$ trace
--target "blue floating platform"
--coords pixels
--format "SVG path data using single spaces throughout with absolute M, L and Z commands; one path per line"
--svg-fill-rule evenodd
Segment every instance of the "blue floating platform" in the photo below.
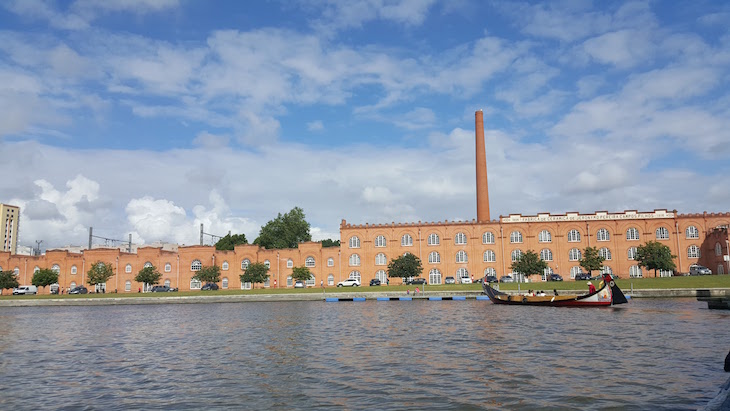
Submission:
M 377 301 L 390 301 L 390 298 L 388 297 L 377 297 Z
M 441 301 L 442 299 L 442 297 L 428 297 L 429 301 Z
M 399 297 L 399 300 L 402 301 L 412 301 L 412 297 Z
M 366 301 L 366 298 L 364 297 L 356 297 L 352 299 L 353 301 L 358 302 L 362 302 Z
M 326 298 L 325 301 L 328 302 L 338 302 L 339 300 L 339 298 Z
M 464 296 L 455 296 L 451 299 L 454 300 L 466 300 L 466 297 Z
M 488 296 L 484 295 L 478 295 L 477 297 L 476 295 L 476 300 L 488 300 L 486 301 L 490 300 Z

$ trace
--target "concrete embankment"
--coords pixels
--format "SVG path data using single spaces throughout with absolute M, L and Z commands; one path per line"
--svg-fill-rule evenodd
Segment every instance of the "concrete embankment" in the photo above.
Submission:
M 480 290 L 471 291 L 434 291 L 422 292 L 417 295 L 400 292 L 348 292 L 330 291 L 323 293 L 258 294 L 226 295 L 214 295 L 178 296 L 166 295 L 162 296 L 108 297 L 90 297 L 86 298 L 66 297 L 47 299 L 26 298 L 21 296 L 0 300 L 0 307 L 60 306 L 125 305 L 170 304 L 223 303 L 258 302 L 303 301 L 323 301 L 327 298 L 337 298 L 341 300 L 363 299 L 368 300 L 396 300 L 402 297 L 410 297 L 414 300 L 428 300 L 437 297 L 444 299 L 475 299 L 483 294 Z M 712 289 L 647 289 L 623 290 L 626 295 L 635 298 L 682 298 L 711 297 L 715 298 L 730 297 L 730 288 L 714 288 Z M 513 294 L 518 294 L 515 290 L 506 292 Z M 575 293 L 570 291 L 562 291 L 562 293 Z

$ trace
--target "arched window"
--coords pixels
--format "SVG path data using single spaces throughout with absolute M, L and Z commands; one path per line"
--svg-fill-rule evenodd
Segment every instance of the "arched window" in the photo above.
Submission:
M 376 255 L 375 262 L 376 265 L 386 265 L 387 263 L 387 259 L 385 254 L 381 253 L 380 253 Z
M 523 237 L 521 232 L 519 231 L 512 231 L 510 235 L 510 243 L 522 243 L 523 241 Z
M 599 250 L 599 256 L 603 257 L 607 261 L 612 259 L 612 256 L 610 250 L 606 247 L 604 247 Z
M 462 232 L 460 232 L 456 234 L 455 239 L 455 244 L 458 245 L 463 245 L 467 244 L 467 235 Z
M 467 253 L 463 250 L 461 250 L 457 252 L 456 257 L 456 263 L 467 263 L 468 261 Z
M 581 273 L 582 272 L 582 268 L 579 266 L 573 266 L 572 268 L 571 266 L 570 275 L 571 279 L 575 279 L 575 277 L 576 275 Z
M 327 282 L 328 286 L 333 286 L 334 284 L 334 276 L 333 274 L 329 274 L 327 278 Z
M 697 227 L 693 225 L 692 226 L 688 226 L 685 231 L 686 235 L 686 239 L 699 239 L 699 231 Z
M 129 292 L 131 289 L 132 284 L 130 280 L 127 280 L 125 283 L 125 291 Z
M 596 235 L 597 241 L 610 241 L 610 234 L 608 230 L 604 228 L 598 230 Z
M 77 282 L 71 282 L 69 286 L 71 288 L 75 288 L 77 284 L 75 283 Z
M 381 281 L 382 284 L 387 284 L 388 280 L 387 279 L 387 274 L 385 270 L 378 270 L 376 273 L 375 278 Z
M 190 289 L 193 290 L 197 290 L 201 289 L 202 285 L 202 282 L 199 280 L 193 278 L 193 279 L 190 280 Z
M 360 248 L 360 241 L 359 237 L 355 236 L 354 236 L 349 239 L 349 247 L 352 248 Z
M 226 261 L 225 260 L 222 264 L 221 268 L 224 272 L 225 271 L 229 270 L 229 263 Z
M 434 251 L 433 251 L 429 253 L 428 258 L 428 262 L 431 264 L 436 264 L 440 263 L 440 255 L 438 252 Z
M 659 240 L 664 240 L 669 238 L 669 232 L 667 228 L 663 227 L 659 227 L 656 231 L 656 239 Z
M 603 266 L 601 270 L 601 273 L 604 274 L 612 274 L 612 270 L 611 267 L 607 266 Z
M 153 267 L 153 264 L 150 262 L 145 262 L 145 265 L 144 263 L 143 268 L 146 268 Z
M 701 256 L 700 248 L 696 245 L 692 245 L 688 247 L 687 252 L 687 257 L 690 258 L 700 258 Z
M 457 270 L 456 273 L 457 278 L 462 279 L 469 278 L 469 273 L 467 269 L 462 267 Z
M 627 230 L 626 235 L 626 239 L 629 240 L 638 240 L 640 239 L 639 234 L 639 232 L 637 228 L 632 227 L 628 229 Z
M 573 229 L 568 232 L 567 238 L 568 236 L 568 242 L 580 242 L 581 240 L 581 235 L 579 231 L 575 229 Z
M 441 272 L 437 269 L 434 268 L 429 271 L 429 284 L 433 285 L 434 284 L 441 284 L 442 278 Z
M 250 264 L 250 260 L 248 259 L 244 259 L 241 263 L 241 268 L 242 270 L 246 270 Z
M 59 274 L 60 274 L 60 266 L 58 264 L 54 264 L 51 269 L 54 273 Z
M 164 285 L 168 287 L 170 287 L 171 283 L 170 279 L 167 279 L 164 281 Z
M 221 288 L 224 289 L 228 289 L 229 285 L 229 281 L 227 277 L 224 277 L 221 282 Z
M 402 236 L 401 243 L 402 246 L 412 246 L 413 244 L 413 239 L 411 235 L 410 234 L 406 234 Z
M 171 272 L 171 265 L 170 263 L 166 263 L 164 267 L 164 271 L 167 272 Z
M 293 260 L 291 259 L 287 259 L 286 266 L 288 268 L 293 268 L 294 264 L 293 265 Z
M 35 266 L 33 272 L 34 273 L 38 272 L 40 269 L 38 266 Z M 99 263 L 102 264 L 104 263 Z
M 720 243 L 718 241 L 715 246 L 715 252 L 716 256 L 721 256 L 722 254 L 722 247 Z
M 553 254 L 551 250 L 549 249 L 542 249 L 540 253 L 540 256 L 541 260 L 546 261 L 552 261 L 553 259 Z
M 308 256 L 305 260 L 305 267 L 315 267 L 315 260 L 313 256 Z
M 132 265 L 130 264 L 126 264 L 125 269 L 125 273 L 131 273 L 132 271 Z
M 484 253 L 483 257 L 483 261 L 486 262 L 496 262 L 496 255 L 494 251 L 492 250 L 486 250 Z
M 629 272 L 629 276 L 632 278 L 642 278 L 642 272 L 641 268 L 637 265 L 634 265 L 630 267 Z
M 375 242 L 375 247 L 386 247 L 387 245 L 387 241 L 385 236 L 381 235 L 380 235 L 376 237 Z
M 270 262 L 269 260 L 265 260 L 264 263 L 265 267 L 270 269 Z
M 287 276 L 286 281 L 286 285 L 287 287 L 291 287 L 293 284 L 293 280 L 291 276 Z
M 19 267 L 15 267 L 13 271 L 15 276 L 19 276 Z M 72 289 L 75 285 L 71 287 Z
M 353 271 L 349 274 L 349 278 L 359 280 L 357 281 L 361 282 L 361 273 L 358 271 Z
M 552 236 L 549 230 L 543 230 L 539 233 L 538 237 L 538 241 L 541 243 L 550 243 L 552 239 Z
M 522 254 L 521 250 L 517 249 L 516 249 L 511 252 L 511 261 L 514 262 L 518 261 L 521 258 Z
M 576 248 L 572 248 L 569 252 L 569 260 L 572 261 L 579 261 L 581 258 L 581 252 L 580 250 Z
M 334 259 L 331 257 L 329 257 L 327 262 L 327 266 L 330 267 L 334 266 Z
M 433 246 L 440 245 L 440 238 L 438 234 L 433 233 L 428 235 L 427 243 L 429 246 Z
M 483 233 L 482 240 L 483 244 L 494 244 L 495 242 L 495 238 L 494 233 L 490 231 L 487 231 Z
M 630 247 L 628 250 L 628 259 L 631 260 L 635 260 L 636 258 L 637 251 L 637 247 Z
M 352 254 L 349 258 L 349 265 L 352 266 L 360 266 L 361 262 L 360 260 L 360 256 L 357 254 Z
M 496 272 L 495 268 L 491 267 L 487 267 L 489 268 L 485 268 L 484 273 L 485 276 L 496 276 Z
M 72 265 L 71 270 L 71 274 L 73 275 L 77 274 L 77 267 L 76 265 Z

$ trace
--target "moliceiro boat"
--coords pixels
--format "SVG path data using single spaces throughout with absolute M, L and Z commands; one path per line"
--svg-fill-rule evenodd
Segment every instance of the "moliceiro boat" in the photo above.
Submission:
M 604 274 L 603 279 L 595 292 L 580 295 L 568 294 L 540 296 L 524 295 L 512 295 L 501 292 L 493 288 L 486 282 L 483 283 L 483 289 L 493 303 L 498 304 L 523 305 L 546 306 L 563 307 L 561 306 L 578 307 L 595 307 L 608 306 L 627 303 L 627 299 L 609 274 Z

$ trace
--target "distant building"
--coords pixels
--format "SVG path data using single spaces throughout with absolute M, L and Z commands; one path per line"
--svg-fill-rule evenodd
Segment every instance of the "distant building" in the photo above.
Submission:
M 20 207 L 0 203 L 0 220 L 1 224 L 0 229 L 0 238 L 2 241 L 2 247 L 0 247 L 0 251 L 10 252 L 12 254 L 16 254 L 17 248 L 17 240 L 19 224 L 20 211 Z

